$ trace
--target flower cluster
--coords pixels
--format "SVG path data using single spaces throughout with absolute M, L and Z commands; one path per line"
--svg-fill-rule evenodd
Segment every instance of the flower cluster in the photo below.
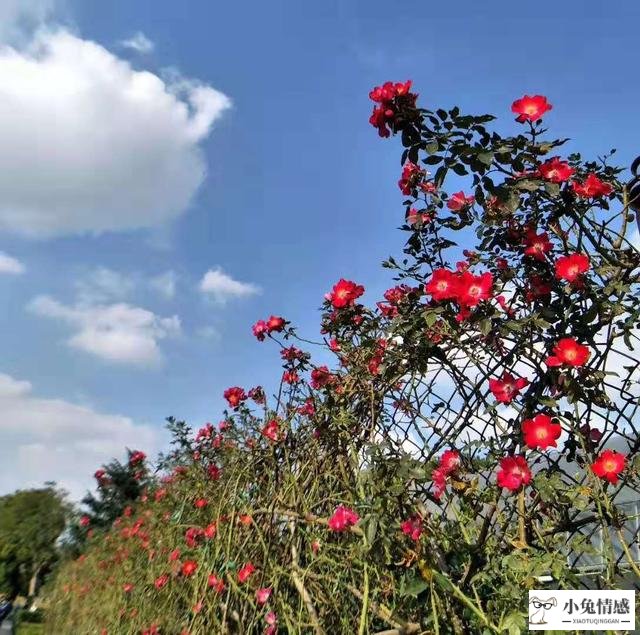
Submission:
M 252 331 L 255 337 L 260 341 L 264 341 L 265 337 L 274 332 L 282 332 L 286 325 L 285 319 L 281 317 L 272 315 L 266 320 L 260 320 L 255 323 L 252 328 Z
M 412 81 L 401 83 L 387 82 L 381 86 L 375 87 L 369 94 L 370 99 L 378 104 L 374 109 L 369 121 L 378 131 L 379 137 L 389 137 L 392 132 L 396 132 L 399 128 L 402 116 L 408 110 L 414 110 L 416 102 L 417 95 L 411 92 Z

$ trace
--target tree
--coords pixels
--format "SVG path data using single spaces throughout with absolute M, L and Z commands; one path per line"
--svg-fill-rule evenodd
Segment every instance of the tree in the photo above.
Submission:
M 115 459 L 98 469 L 94 474 L 97 485 L 96 493 L 88 492 L 81 502 L 85 509 L 78 524 L 72 529 L 73 538 L 70 542 L 78 541 L 80 545 L 84 540 L 88 532 L 107 529 L 111 526 L 115 519 L 121 515 L 127 507 L 134 503 L 148 486 L 151 481 L 145 461 L 146 457 L 140 450 L 127 450 L 128 456 L 127 462 L 123 463 Z
M 57 541 L 64 531 L 70 512 L 70 507 L 63 494 L 51 484 L 42 489 L 22 490 L 0 498 L 0 573 L 4 578 L 5 589 L 13 594 L 26 592 L 29 597 L 33 597 L 36 593 L 43 577 L 54 565 L 59 555 Z

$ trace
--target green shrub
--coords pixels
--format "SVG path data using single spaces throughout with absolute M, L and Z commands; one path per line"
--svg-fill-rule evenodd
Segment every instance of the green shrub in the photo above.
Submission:
M 637 294 L 640 254 L 627 238 L 633 219 L 618 171 L 605 160 L 583 161 L 578 153 L 556 159 L 564 142 L 545 139 L 542 118 L 549 106 L 543 97 L 526 97 L 512 104 L 519 121 L 516 135 L 505 137 L 487 128 L 494 117 L 418 108 L 409 84 L 388 84 L 370 93 L 376 104 L 371 122 L 383 137 L 398 133 L 404 146 L 400 187 L 406 198 L 403 257 L 385 262 L 397 283 L 373 309 L 359 303 L 365 289 L 350 280 L 340 280 L 323 303 L 321 355 L 338 357 L 336 371 L 313 359 L 305 349 L 313 346 L 277 315 L 253 325 L 257 340 L 272 339 L 280 344 L 285 375 L 276 394 L 267 400 L 263 390 L 232 387 L 224 393 L 230 407 L 221 426 L 205 425 L 194 438 L 185 424 L 171 420 L 174 449 L 160 460 L 158 480 L 104 532 L 91 527 L 86 552 L 62 570 L 51 593 L 48 626 L 50 633 L 96 634 L 327 633 L 517 633 L 526 630 L 527 592 L 549 575 L 558 589 L 581 586 L 580 559 L 596 555 L 587 536 L 602 531 L 604 547 L 592 580 L 603 587 L 615 587 L 624 571 L 640 572 L 631 552 L 621 501 L 638 492 L 638 361 L 634 354 L 640 307 Z M 451 181 L 464 190 L 447 195 Z

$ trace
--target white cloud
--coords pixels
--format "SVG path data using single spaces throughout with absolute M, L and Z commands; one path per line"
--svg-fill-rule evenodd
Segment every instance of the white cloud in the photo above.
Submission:
M 147 54 L 153 51 L 155 47 L 154 43 L 142 32 L 138 30 L 134 35 L 127 39 L 121 41 L 120 44 L 122 47 L 130 49 L 142 54 Z
M 196 332 L 199 337 L 203 339 L 212 340 L 219 340 L 220 336 L 219 330 L 212 326 L 202 326 Z
M 7 274 L 21 274 L 25 271 L 25 267 L 21 262 L 5 253 L 6 252 L 0 252 L 0 274 L 6 273 Z
M 169 81 L 147 71 L 139 71 L 95 42 L 84 40 L 63 30 L 40 30 L 26 48 L 0 47 L 0 139 L 0 229 L 34 238 L 154 227 L 176 218 L 185 211 L 206 175 L 206 166 L 201 144 L 209 135 L 213 124 L 231 104 L 229 98 L 210 87 L 179 77 Z
M 227 274 L 219 267 L 208 270 L 204 275 L 200 283 L 199 287 L 202 292 L 212 298 L 219 304 L 225 304 L 228 299 L 235 298 L 240 298 L 252 296 L 260 293 L 260 288 L 252 283 L 248 283 L 237 281 Z
M 78 293 L 78 298 L 81 304 L 92 304 L 122 299 L 130 296 L 135 287 L 135 281 L 132 276 L 129 276 L 105 267 L 99 267 L 90 271 L 84 276 L 76 282 L 76 289 Z
M 0 410 L 3 414 L 3 422 L 0 428 L 0 494 L 10 492 L 18 488 L 39 487 L 46 481 L 53 480 L 69 491 L 77 501 L 93 484 L 92 474 L 98 466 L 115 458 L 123 458 L 125 447 L 140 449 L 152 456 L 160 449 L 164 439 L 164 432 L 151 426 L 137 424 L 128 417 L 98 412 L 91 408 L 59 399 L 48 399 L 36 397 L 29 382 L 17 380 L 6 374 L 0 374 Z
M 162 318 L 148 310 L 123 303 L 104 305 L 88 305 L 78 304 L 71 306 L 65 305 L 48 296 L 38 296 L 27 307 L 36 314 L 65 322 L 76 329 L 74 333 L 67 342 L 69 346 L 86 352 L 110 362 L 140 366 L 157 366 L 164 360 L 159 346 L 159 340 L 180 335 L 180 321 L 177 315 L 167 318 Z
M 169 271 L 154 277 L 149 280 L 150 286 L 162 296 L 166 299 L 171 299 L 175 297 L 178 277 L 176 273 L 172 270 Z
M 31 31 L 45 22 L 51 15 L 57 4 L 56 0 L 1 0 L 0 5 L 0 41 L 19 42 Z

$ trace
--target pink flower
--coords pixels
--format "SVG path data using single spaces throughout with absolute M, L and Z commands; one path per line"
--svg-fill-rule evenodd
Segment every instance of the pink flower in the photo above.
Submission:
M 532 479 L 532 475 L 524 456 L 506 456 L 500 460 L 500 468 L 497 474 L 497 483 L 499 487 L 505 488 L 511 491 L 516 491 L 524 485 L 528 485 Z
M 279 422 L 275 419 L 271 419 L 273 420 L 268 421 L 266 425 L 261 429 L 261 434 L 270 440 L 274 442 L 279 441 L 280 431 Z
M 269 599 L 272 593 L 272 587 L 266 587 L 257 589 L 255 594 L 257 603 L 261 605 L 265 604 Z
M 161 589 L 167 584 L 169 580 L 169 576 L 165 574 L 160 576 L 155 580 L 154 585 L 157 590 Z
M 238 571 L 237 576 L 238 580 L 241 584 L 246 582 L 248 579 L 256 570 L 254 566 L 251 562 L 248 562 Z
M 209 588 L 213 589 L 218 594 L 223 592 L 225 588 L 225 584 L 223 579 L 218 577 L 211 573 L 208 577 L 208 581 L 207 583 Z
M 264 635 L 275 635 L 277 631 L 277 616 L 275 612 L 271 611 L 265 615 L 265 621 L 268 625 L 264 631 Z
M 332 531 L 339 532 L 345 531 L 358 522 L 360 518 L 356 512 L 350 508 L 339 504 L 334 513 L 328 522 L 328 526 Z
M 528 380 L 524 378 L 517 378 L 505 371 L 500 380 L 491 378 L 489 381 L 489 387 L 494 396 L 499 403 L 507 404 L 512 402 L 514 398 L 518 396 L 521 390 L 529 384 Z
M 463 191 L 459 191 L 451 196 L 447 203 L 447 207 L 451 210 L 456 212 L 461 210 L 466 207 L 472 206 L 475 202 L 475 197 L 471 195 L 466 196 Z
M 264 341 L 265 337 L 269 333 L 269 329 L 266 321 L 260 320 L 253 325 L 252 329 L 253 335 L 260 341 Z
M 521 98 L 514 101 L 511 108 L 512 112 L 518 115 L 517 121 L 521 123 L 528 121 L 538 121 L 544 114 L 552 109 L 552 105 L 547 100 L 546 96 L 536 95 L 533 96 L 525 95 Z
M 439 465 L 443 472 L 447 475 L 455 471 L 459 466 L 461 461 L 459 452 L 455 450 L 445 450 L 439 460 Z
M 402 522 L 400 526 L 402 532 L 416 542 L 419 540 L 424 528 L 422 519 L 419 515 L 415 515 Z
M 146 458 L 146 454 L 144 452 L 137 450 L 131 452 L 129 459 L 129 465 L 134 466 L 138 464 L 143 462 Z
M 223 395 L 229 404 L 229 406 L 235 409 L 244 401 L 248 398 L 244 390 L 240 387 L 231 387 L 224 391 Z
M 602 181 L 595 174 L 590 173 L 582 183 L 575 181 L 571 184 L 576 195 L 582 198 L 595 198 L 610 195 L 613 191 L 613 186 L 609 183 Z
M 325 298 L 331 303 L 334 308 L 338 309 L 354 305 L 356 299 L 363 295 L 364 291 L 364 287 L 348 280 L 340 279 L 334 286 L 331 292 L 325 295 Z

